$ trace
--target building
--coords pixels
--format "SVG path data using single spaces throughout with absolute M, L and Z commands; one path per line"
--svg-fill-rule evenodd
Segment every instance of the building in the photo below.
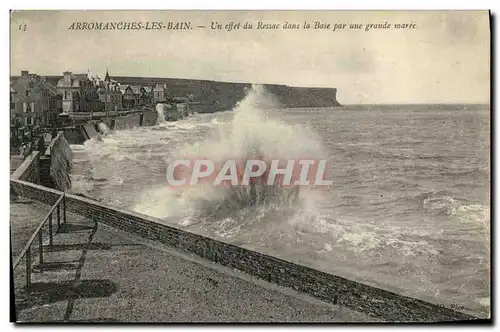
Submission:
M 136 104 L 135 102 L 135 107 L 139 107 L 148 106 L 151 104 L 152 100 L 152 90 L 154 90 L 150 87 L 144 86 L 131 86 L 135 96 Z
M 168 95 L 167 87 L 165 83 L 163 84 L 158 83 L 154 86 L 153 90 L 153 94 L 152 98 L 154 103 L 163 102 L 165 102 L 169 96 Z
M 11 82 L 10 93 L 10 101 L 11 123 L 17 126 L 48 126 L 57 119 L 57 115 L 62 111 L 62 95 L 54 86 L 47 82 L 46 78 L 35 74 L 31 74 L 27 71 L 22 71 L 20 76 L 16 81 Z
M 58 116 L 63 112 L 62 99 L 62 95 L 55 86 L 45 81 L 48 91 L 49 95 L 49 107 L 48 124 L 56 126 L 58 125 Z
M 123 85 L 121 86 L 121 90 L 123 101 L 123 105 L 124 109 L 130 109 L 136 106 L 136 101 L 137 99 L 133 88 L 129 85 Z
M 149 86 L 142 86 L 140 90 L 141 94 L 140 95 L 140 105 L 143 106 L 150 106 L 152 102 L 153 98 L 153 88 Z
M 123 103 L 123 98 L 120 85 L 118 82 L 110 78 L 108 71 L 106 72 L 104 80 L 100 80 L 98 76 L 92 77 L 89 72 L 88 76 L 93 80 L 95 85 L 98 86 L 98 92 L 99 100 L 104 103 L 104 110 L 107 112 L 120 111 L 124 108 Z
M 15 104 L 16 99 L 16 95 L 17 93 L 15 89 L 13 87 L 11 82 L 10 91 L 10 113 L 11 119 L 13 116 L 15 111 L 16 103 Z
M 128 109 L 137 108 L 144 106 L 150 106 L 152 99 L 152 87 L 146 87 L 135 85 L 121 85 L 121 92 L 123 96 L 123 105 L 124 109 Z
M 60 79 L 57 84 L 57 89 L 62 95 L 62 101 L 63 113 L 69 114 L 83 112 L 96 112 L 103 111 L 105 107 L 104 103 L 100 101 L 95 82 L 90 79 L 87 74 L 74 74 L 71 72 L 67 71 L 63 73 L 63 78 Z

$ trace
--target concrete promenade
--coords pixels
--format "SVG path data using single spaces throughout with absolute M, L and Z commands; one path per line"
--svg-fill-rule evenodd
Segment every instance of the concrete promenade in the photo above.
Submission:
M 55 236 L 52 247 L 44 246 L 44 264 L 38 265 L 37 248 L 33 251 L 34 263 L 32 278 L 32 293 L 24 292 L 25 274 L 24 260 L 14 273 L 16 289 L 17 322 L 358 322 L 375 321 L 375 319 L 340 306 L 328 304 L 291 290 L 279 287 L 207 261 L 175 251 L 169 248 L 88 220 L 68 212 L 68 223 L 63 225 Z

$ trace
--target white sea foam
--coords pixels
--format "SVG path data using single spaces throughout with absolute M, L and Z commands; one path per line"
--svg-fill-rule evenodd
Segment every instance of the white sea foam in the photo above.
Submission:
M 260 86 L 254 86 L 245 98 L 235 107 L 233 119 L 226 123 L 222 123 L 211 130 L 207 138 L 202 141 L 182 145 L 170 153 L 167 163 L 179 158 L 187 156 L 194 156 L 216 161 L 224 161 L 228 159 L 244 160 L 251 155 L 258 155 L 265 159 L 299 159 L 305 157 L 315 157 L 319 159 L 324 153 L 320 141 L 315 134 L 299 125 L 290 125 L 271 117 L 264 113 L 260 107 L 264 105 L 268 108 L 274 102 Z M 149 214 L 161 218 L 182 214 L 188 211 L 213 221 L 224 220 L 229 217 L 241 218 L 241 211 L 246 211 L 249 217 L 255 217 L 252 206 L 257 202 L 271 210 L 277 206 L 289 206 L 295 204 L 291 200 L 290 189 L 267 186 L 258 187 L 254 198 L 247 186 L 227 188 L 216 188 L 209 186 L 182 189 L 179 193 L 166 185 L 151 190 L 147 190 L 141 197 L 138 204 L 134 207 L 136 211 Z M 196 124 L 188 123 L 175 123 L 176 128 L 181 129 L 192 128 Z

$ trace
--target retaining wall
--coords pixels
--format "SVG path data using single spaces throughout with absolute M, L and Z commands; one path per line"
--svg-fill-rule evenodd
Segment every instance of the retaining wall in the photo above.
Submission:
M 68 210 L 75 213 L 130 233 L 134 233 L 146 238 L 217 263 L 246 273 L 258 278 L 305 293 L 324 301 L 344 306 L 377 318 L 393 322 L 398 321 L 411 322 L 467 320 L 475 317 L 437 305 L 411 298 L 339 277 L 253 251 L 238 247 L 162 224 L 161 220 L 134 212 L 107 206 L 92 200 L 73 195 L 66 194 L 66 205 Z M 25 197 L 51 205 L 55 203 L 61 192 L 23 181 L 11 179 L 11 190 Z

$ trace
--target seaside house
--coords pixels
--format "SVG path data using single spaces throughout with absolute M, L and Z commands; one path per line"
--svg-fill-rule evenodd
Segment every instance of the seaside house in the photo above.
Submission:
M 62 95 L 55 86 L 49 83 L 44 79 L 42 80 L 47 88 L 49 96 L 49 112 L 47 121 L 49 125 L 58 125 L 58 116 L 63 112 L 62 99 Z
M 141 105 L 141 101 L 142 91 L 141 92 L 142 87 L 137 85 L 131 85 L 130 87 L 132 90 L 134 97 L 134 106 L 132 107 L 138 107 Z
M 106 112 L 121 111 L 124 107 L 123 102 L 123 98 L 120 84 L 115 80 L 110 77 L 108 70 L 106 72 L 104 80 L 101 80 L 97 77 L 94 78 L 98 87 L 98 93 L 99 99 L 104 105 L 104 109 Z
M 18 126 L 45 126 L 50 124 L 51 120 L 53 121 L 62 110 L 62 95 L 54 86 L 47 82 L 45 78 L 35 74 L 31 74 L 27 71 L 22 71 L 20 77 L 11 83 L 10 92 L 10 107 L 11 123 Z
M 138 108 L 142 106 L 149 105 L 151 102 L 151 95 L 152 87 L 145 87 L 138 85 L 121 85 L 121 92 L 123 96 L 123 105 L 125 109 Z
M 126 109 L 130 109 L 134 107 L 135 107 L 136 102 L 136 98 L 134 94 L 134 91 L 130 85 L 121 85 L 120 88 L 123 100 L 123 108 Z
M 153 88 L 149 86 L 143 86 L 141 89 L 141 105 L 146 106 L 151 104 L 153 99 Z
M 163 84 L 158 83 L 154 86 L 153 91 L 153 102 L 156 103 L 160 102 L 164 102 L 166 101 L 168 97 L 168 93 L 166 84 L 165 83 Z
M 106 105 L 100 100 L 95 82 L 90 79 L 87 74 L 74 74 L 71 72 L 67 71 L 63 73 L 63 78 L 60 79 L 57 84 L 57 89 L 62 95 L 62 101 L 63 113 L 69 114 L 83 112 L 90 112 L 103 111 Z

